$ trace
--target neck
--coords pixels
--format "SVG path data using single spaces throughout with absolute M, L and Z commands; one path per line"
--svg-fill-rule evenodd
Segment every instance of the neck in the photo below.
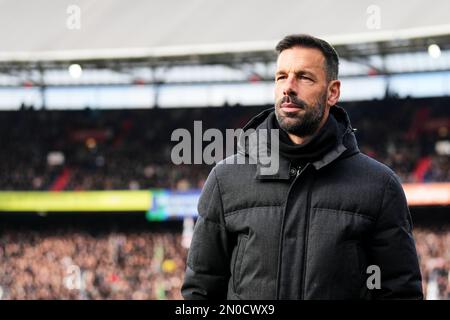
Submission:
M 310 136 L 302 136 L 302 137 L 289 133 L 288 134 L 288 135 L 291 141 L 296 144 L 303 144 Z

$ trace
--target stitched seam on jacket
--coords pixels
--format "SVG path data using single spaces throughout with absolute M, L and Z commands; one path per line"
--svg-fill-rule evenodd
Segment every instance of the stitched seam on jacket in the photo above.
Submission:
M 376 218 L 364 215 L 349 211 L 343 210 L 341 210 L 326 208 L 317 207 L 313 209 L 315 209 L 328 211 L 336 214 L 341 213 L 354 216 L 358 216 L 372 221 L 376 221 Z
M 197 219 L 202 219 L 206 222 L 214 225 L 223 229 L 226 229 L 225 226 L 217 222 L 203 216 L 201 216 L 199 215 Z
M 392 179 L 392 175 L 390 173 L 388 177 L 388 178 L 385 184 L 384 185 L 383 191 L 383 195 L 381 199 L 380 208 L 379 206 L 378 214 L 375 221 L 378 222 L 379 219 L 382 214 L 383 206 L 386 193 L 386 189 L 391 186 L 390 185 Z
M 214 170 L 214 176 L 216 181 L 216 185 L 218 189 L 219 195 L 220 204 L 221 208 L 220 222 L 223 223 L 223 227 L 225 228 L 225 217 L 223 203 L 222 198 L 222 194 L 219 181 L 216 172 L 216 170 Z
M 263 208 L 272 208 L 281 207 L 284 205 L 273 205 L 271 206 L 256 206 L 250 207 L 234 210 L 224 214 L 225 218 L 226 217 L 240 213 L 241 211 L 250 210 L 248 209 Z

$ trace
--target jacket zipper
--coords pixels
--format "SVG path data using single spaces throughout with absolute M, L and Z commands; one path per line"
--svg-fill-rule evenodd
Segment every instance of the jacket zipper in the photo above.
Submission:
M 312 179 L 308 188 L 307 197 L 307 203 L 305 221 L 304 241 L 303 256 L 302 272 L 302 276 L 301 297 L 300 295 L 301 300 L 304 300 L 305 296 L 305 290 L 306 284 L 305 286 L 306 276 L 306 269 L 307 257 L 308 249 L 309 227 L 309 222 L 311 206 L 311 198 L 312 190 L 314 182 L 314 175 L 312 175 Z
M 314 180 L 314 175 L 308 188 L 307 197 L 307 205 L 306 210 L 304 240 L 304 246 L 303 250 L 304 256 L 302 270 L 302 283 L 300 299 L 304 300 L 305 294 L 306 267 L 307 251 L 309 232 L 309 219 L 311 207 L 311 196 Z M 297 179 L 305 170 L 311 163 L 307 163 L 302 170 L 301 166 L 295 167 L 296 172 L 294 180 L 289 188 L 286 203 L 283 214 L 282 220 L 280 240 L 279 249 L 278 266 L 277 275 L 276 298 L 279 301 L 280 289 L 280 279 L 281 261 L 283 244 L 284 222 L 286 213 L 287 205 L 292 187 L 293 187 Z M 352 128 L 347 128 L 343 136 L 352 131 L 357 131 Z
M 237 273 L 236 275 L 238 260 L 240 256 L 240 252 L 242 241 L 243 240 L 241 236 L 238 241 L 237 249 L 233 267 L 233 289 L 235 294 L 237 294 L 237 284 L 236 286 L 237 278 Z
M 287 207 L 290 194 L 293 187 L 298 178 L 307 168 L 310 164 L 311 163 L 307 163 L 303 168 L 299 167 L 301 166 L 295 167 L 296 173 L 295 177 L 289 188 L 283 213 L 282 220 L 280 236 L 279 247 L 278 263 L 277 274 L 276 297 L 277 300 L 279 300 L 280 290 L 281 262 L 283 246 L 284 230 L 284 225 Z

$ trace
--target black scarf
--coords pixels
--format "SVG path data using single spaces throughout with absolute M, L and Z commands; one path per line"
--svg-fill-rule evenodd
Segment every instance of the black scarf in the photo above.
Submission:
M 338 124 L 334 116 L 330 112 L 327 120 L 320 130 L 319 130 L 304 143 L 302 144 L 296 144 L 292 142 L 287 133 L 280 127 L 274 111 L 269 115 L 267 123 L 269 129 L 279 129 L 279 149 L 280 155 L 286 158 L 296 165 L 299 164 L 303 165 L 305 164 L 319 159 L 336 146 L 339 140 L 339 131 Z

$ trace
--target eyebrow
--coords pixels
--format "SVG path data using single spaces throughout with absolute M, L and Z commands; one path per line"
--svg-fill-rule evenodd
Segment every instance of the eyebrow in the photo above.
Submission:
M 300 70 L 300 71 L 295 72 L 296 76 L 304 75 L 307 76 L 314 78 L 316 78 L 316 76 L 312 72 L 304 70 Z M 278 75 L 286 74 L 286 72 L 282 70 L 275 72 L 275 76 L 280 76 Z

